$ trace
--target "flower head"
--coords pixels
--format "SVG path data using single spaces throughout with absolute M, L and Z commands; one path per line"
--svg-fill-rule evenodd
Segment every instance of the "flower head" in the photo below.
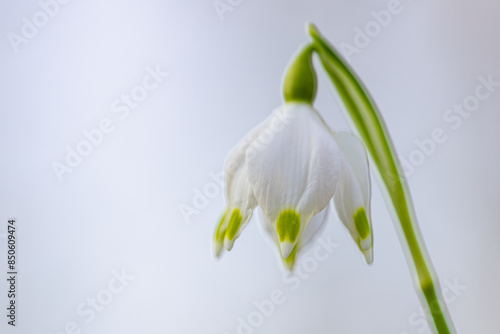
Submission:
M 311 63 L 312 49 L 309 45 L 300 53 L 288 72 L 285 82 L 285 104 L 278 108 L 239 143 L 228 155 L 225 165 L 227 208 L 215 232 L 214 243 L 215 255 L 219 256 L 224 248 L 230 250 L 257 206 L 261 208 L 260 222 L 279 248 L 281 256 L 287 268 L 293 269 L 297 253 L 310 242 L 327 220 L 330 202 L 333 198 L 338 215 L 365 256 L 368 263 L 372 263 L 372 235 L 370 219 L 370 184 L 367 158 L 363 145 L 356 137 L 346 132 L 333 133 L 312 105 L 316 91 L 316 77 Z

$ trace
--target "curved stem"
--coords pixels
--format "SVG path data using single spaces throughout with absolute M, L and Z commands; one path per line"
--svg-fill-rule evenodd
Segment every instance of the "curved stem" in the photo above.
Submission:
M 440 290 L 438 280 L 423 241 L 416 218 L 410 193 L 390 136 L 382 117 L 368 92 L 361 81 L 333 47 L 327 43 L 319 33 L 315 26 L 309 25 L 309 31 L 315 43 L 315 47 L 323 66 L 333 83 L 345 108 L 345 112 L 364 142 L 372 160 L 378 172 L 379 183 L 386 192 L 385 198 L 389 208 L 392 208 L 393 219 L 396 225 L 401 244 L 406 251 L 405 253 L 414 282 L 424 308 L 428 310 L 427 315 L 429 323 L 433 324 L 435 333 L 443 334 L 456 333 Z

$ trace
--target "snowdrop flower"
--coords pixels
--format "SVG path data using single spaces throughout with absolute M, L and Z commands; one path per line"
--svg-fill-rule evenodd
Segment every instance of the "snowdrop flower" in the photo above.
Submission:
M 230 153 L 225 163 L 226 181 L 227 209 L 215 232 L 214 243 L 215 254 L 219 256 L 224 248 L 229 251 L 257 208 L 261 224 L 280 250 L 281 258 L 288 269 L 293 270 L 297 254 L 310 243 L 325 224 L 328 217 L 332 198 L 339 218 L 346 227 L 368 263 L 373 261 L 373 236 L 370 219 L 370 200 L 371 188 L 365 147 L 355 136 L 345 132 L 332 132 L 313 107 L 316 90 L 316 78 L 312 63 L 312 52 L 317 54 L 326 73 L 331 80 L 346 115 L 366 146 L 378 175 L 379 183 L 386 192 L 385 200 L 398 227 L 397 231 L 404 249 L 415 286 L 420 292 L 422 307 L 431 310 L 426 315 L 434 333 L 457 333 L 445 304 L 437 276 L 431 262 L 420 232 L 409 190 L 392 141 L 382 116 L 365 86 L 335 48 L 321 35 L 316 26 L 309 24 L 307 28 L 313 41 L 297 57 L 287 73 L 284 84 L 285 103 L 248 135 Z
M 316 77 L 312 64 L 313 47 L 307 46 L 297 57 L 287 73 L 284 86 L 285 104 L 278 108 L 239 143 L 228 155 L 225 165 L 227 208 L 216 230 L 214 238 L 214 253 L 219 257 L 225 247 L 229 252 L 258 205 L 261 209 L 259 221 L 277 245 L 286 268 L 293 269 L 297 253 L 312 241 L 327 220 L 330 203 L 332 199 L 338 215 L 369 263 L 373 261 L 373 236 L 370 218 L 370 203 L 371 189 L 367 156 L 363 144 L 353 135 L 347 132 L 332 132 L 320 115 L 312 106 L 316 93 Z

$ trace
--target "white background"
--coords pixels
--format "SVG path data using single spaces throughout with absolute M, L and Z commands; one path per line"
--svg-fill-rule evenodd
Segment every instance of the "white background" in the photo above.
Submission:
M 2 333 L 60 333 L 73 321 L 83 333 L 237 333 L 238 317 L 246 318 L 256 309 L 252 302 L 266 300 L 274 289 L 282 290 L 286 299 L 253 333 L 303 333 L 404 334 L 425 333 L 418 302 L 397 236 L 377 186 L 373 190 L 372 216 L 375 236 L 375 263 L 368 267 L 334 214 L 323 234 L 341 245 L 294 291 L 282 280 L 283 272 L 273 249 L 252 219 L 232 251 L 216 262 L 211 254 L 211 239 L 225 202 L 221 193 L 186 222 L 178 209 L 181 204 L 192 205 L 194 194 L 211 182 L 210 172 L 220 172 L 225 155 L 243 136 L 281 103 L 282 74 L 294 52 L 308 40 L 304 23 L 313 21 L 337 48 L 342 42 L 354 45 L 355 27 L 362 29 L 373 19 L 371 12 L 386 9 L 388 1 L 285 1 L 245 0 L 219 18 L 211 0 L 179 1 L 142 0 L 74 1 L 66 4 L 15 53 L 7 34 L 21 34 L 24 16 L 30 20 L 41 8 L 37 1 L 2 0 L 0 7 L 0 89 L 1 93 L 0 144 L 0 236 L 5 237 L 7 217 L 18 218 L 18 316 L 16 328 L 6 325 L 5 307 L 0 313 Z M 367 45 L 349 59 L 379 105 L 400 155 L 406 159 L 418 148 L 414 141 L 428 138 L 434 128 L 442 128 L 448 137 L 408 178 L 423 234 L 441 280 L 456 281 L 466 289 L 450 295 L 449 307 L 459 333 L 497 333 L 500 325 L 499 213 L 500 191 L 499 108 L 500 91 L 496 91 L 456 129 L 442 119 L 446 110 L 474 93 L 480 75 L 500 81 L 500 3 L 493 1 L 447 1 L 401 0 L 401 10 Z M 104 117 L 112 120 L 116 128 L 60 183 L 51 166 L 54 161 L 64 163 L 67 145 L 74 149 L 84 138 L 82 131 L 96 128 Z M 143 81 L 148 65 L 171 74 L 124 120 L 112 111 L 111 104 Z M 91 321 L 77 314 L 78 305 L 105 292 L 114 272 L 123 270 L 135 278 Z M 327 77 L 319 70 L 319 89 L 316 107 L 334 129 L 347 127 L 333 97 Z M 7 304 L 7 283 L 1 274 L 0 305 Z M 6 238 L 0 239 L 2 273 L 6 270 Z

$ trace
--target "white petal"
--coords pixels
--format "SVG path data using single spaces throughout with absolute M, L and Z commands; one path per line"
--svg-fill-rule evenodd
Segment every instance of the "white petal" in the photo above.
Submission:
M 371 186 L 368 161 L 365 149 L 362 143 L 353 135 L 347 132 L 336 132 L 334 136 L 342 152 L 341 179 L 334 197 L 335 206 L 340 219 L 349 231 L 352 237 L 366 258 L 367 263 L 372 263 L 373 259 L 373 236 L 371 222 L 370 208 Z
M 271 119 L 271 115 L 248 134 L 231 150 L 226 159 L 224 166 L 225 189 L 228 205 L 225 213 L 216 230 L 214 238 L 214 252 L 217 257 L 221 254 L 223 247 L 227 250 L 231 250 L 235 241 L 239 236 L 251 217 L 254 209 L 258 204 L 253 194 L 253 191 L 248 181 L 247 166 L 245 163 L 245 152 L 249 145 L 261 131 L 261 128 L 266 127 Z
M 224 246 L 228 251 L 232 249 L 235 241 L 240 235 L 243 229 L 251 218 L 254 209 L 257 205 L 257 202 L 253 194 L 252 189 L 248 181 L 247 172 L 247 167 L 244 163 L 240 168 L 235 171 L 231 178 L 232 182 L 228 186 L 227 190 L 228 200 L 231 215 L 226 219 L 229 219 L 226 234 L 224 240 Z M 235 213 L 241 215 L 241 221 L 239 217 L 234 217 Z
M 335 192 L 339 175 L 340 166 L 339 149 L 330 131 L 317 112 L 307 104 L 301 103 L 288 103 L 274 113 L 276 119 L 281 121 L 280 127 L 275 126 L 270 122 L 268 127 L 263 129 L 246 150 L 246 162 L 248 166 L 248 176 L 258 203 L 273 226 L 280 231 L 278 219 L 283 213 L 290 214 L 289 219 L 294 224 L 298 224 L 298 233 L 293 235 L 298 237 L 283 238 L 280 244 L 282 255 L 286 259 L 295 246 L 300 235 L 310 219 L 324 209 Z
M 279 246 L 279 241 L 277 231 L 275 227 L 271 224 L 260 207 L 257 207 L 256 211 L 259 223 L 266 235 L 268 235 L 271 240 L 278 246 Z
M 315 240 L 317 235 L 319 235 L 321 231 L 325 228 L 326 224 L 325 224 L 328 220 L 329 215 L 330 211 L 330 203 L 324 209 L 310 219 L 301 236 L 299 242 L 299 247 L 298 251 L 302 250 L 309 246 L 313 240 Z
M 269 127 L 269 124 L 273 117 L 272 113 L 270 116 L 269 116 L 252 130 L 231 150 L 226 158 L 224 165 L 224 171 L 226 190 L 226 195 L 229 199 L 236 188 L 232 187 L 232 183 L 238 172 L 245 164 L 245 159 L 246 151 L 250 145 L 261 132 L 265 129 Z

